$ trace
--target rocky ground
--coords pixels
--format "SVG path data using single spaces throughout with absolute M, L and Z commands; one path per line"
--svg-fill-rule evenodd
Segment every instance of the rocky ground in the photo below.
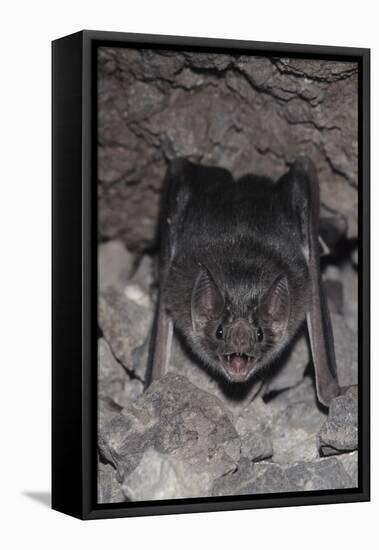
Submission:
M 320 407 L 316 400 L 308 343 L 305 334 L 301 334 L 268 378 L 255 381 L 241 393 L 236 387 L 224 385 L 186 355 L 176 338 L 169 373 L 143 393 L 150 334 L 156 296 L 154 259 L 147 255 L 138 256 L 129 252 L 120 241 L 110 241 L 99 246 L 99 336 L 98 345 L 99 367 L 99 479 L 98 494 L 99 502 L 119 502 L 129 500 L 141 500 L 347 488 L 357 486 L 357 387 L 357 356 L 356 315 L 347 290 L 357 284 L 356 273 L 352 261 L 325 269 L 325 279 L 332 315 L 340 384 L 352 387 L 342 396 L 335 399 L 328 411 Z

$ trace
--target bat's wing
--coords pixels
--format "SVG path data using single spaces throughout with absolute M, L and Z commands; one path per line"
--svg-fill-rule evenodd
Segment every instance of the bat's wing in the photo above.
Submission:
M 168 370 L 171 352 L 173 329 L 173 323 L 165 307 L 162 290 L 164 287 L 171 263 L 174 259 L 177 247 L 178 233 L 181 227 L 189 193 L 186 175 L 189 163 L 183 159 L 178 159 L 169 164 L 163 184 L 160 213 L 159 238 L 160 253 L 159 258 L 159 291 L 158 300 L 150 344 L 149 363 L 146 385 L 164 375 Z
M 328 306 L 324 292 L 319 263 L 319 255 L 320 251 L 319 238 L 320 191 L 316 169 L 312 161 L 306 157 L 300 157 L 295 161 L 285 179 L 285 184 L 289 186 L 289 190 L 291 205 L 294 214 L 300 231 L 302 247 L 309 269 L 311 281 L 311 305 L 306 318 L 310 341 L 315 374 L 317 394 L 320 402 L 328 407 L 333 398 L 341 392 L 337 380 L 336 362 L 333 335 Z
M 230 173 L 221 168 L 200 166 L 180 157 L 169 164 L 163 184 L 160 217 L 159 238 L 160 242 L 159 295 L 150 348 L 150 355 L 147 384 L 166 373 L 169 365 L 173 328 L 172 320 L 166 310 L 162 289 L 164 288 L 172 262 L 174 261 L 183 227 L 188 205 L 192 194 L 197 186 L 202 186 L 215 179 L 221 182 L 232 179 Z

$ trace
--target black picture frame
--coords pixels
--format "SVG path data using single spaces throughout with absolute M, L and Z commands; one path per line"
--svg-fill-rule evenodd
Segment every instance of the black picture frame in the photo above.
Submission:
M 370 216 L 370 49 L 242 41 L 91 31 L 83 31 L 52 42 L 52 109 L 53 251 L 52 276 L 53 280 L 52 377 L 52 508 L 82 519 L 90 519 L 210 511 L 366 501 L 370 499 Z M 254 54 L 357 61 L 359 69 L 359 319 L 359 485 L 357 489 L 212 498 L 202 498 L 100 505 L 96 503 L 97 375 L 97 309 L 97 252 L 96 133 L 97 47 L 106 45 L 223 52 L 241 52 Z

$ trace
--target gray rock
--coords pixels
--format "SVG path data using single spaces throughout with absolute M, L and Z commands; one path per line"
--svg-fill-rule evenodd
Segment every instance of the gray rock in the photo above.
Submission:
M 212 488 L 212 496 L 249 495 L 301 491 L 328 490 L 342 488 L 351 488 L 356 486 L 356 479 L 351 478 L 352 465 L 356 457 L 351 457 L 347 468 L 341 457 L 328 457 L 306 462 L 300 462 L 290 465 L 278 464 L 267 462 L 254 463 L 242 458 L 239 463 L 237 469 L 216 480 Z
M 123 291 L 117 288 L 108 288 L 99 294 L 99 324 L 114 356 L 120 361 L 125 368 L 137 374 L 140 379 L 144 380 L 147 365 L 149 340 L 153 316 L 153 305 L 148 295 L 137 285 L 127 285 Z
M 157 258 L 153 258 L 152 256 L 145 254 L 140 259 L 136 270 L 130 280 L 130 283 L 136 285 L 142 289 L 142 291 L 151 297 L 154 302 L 155 300 L 155 291 L 153 286 L 156 281 L 158 277 L 157 268 Z
M 172 350 L 169 367 L 169 372 L 177 373 L 186 377 L 191 383 L 213 395 L 217 396 L 226 406 L 232 413 L 240 410 L 248 403 L 256 397 L 263 387 L 263 381 L 259 378 L 252 380 L 250 384 L 246 386 L 242 386 L 239 384 L 232 384 L 228 382 L 222 377 L 218 377 L 210 370 L 205 367 L 200 365 L 198 361 L 188 355 L 184 350 L 177 337 L 174 335 L 172 346 Z
M 268 435 L 262 433 L 256 432 L 252 432 L 247 434 L 241 438 L 241 456 L 247 458 L 251 461 L 256 462 L 272 457 L 273 451 L 272 443 Z
M 144 383 L 140 380 L 136 378 L 132 378 L 128 376 L 125 383 L 123 397 L 121 404 L 123 407 L 130 403 L 136 399 L 141 396 L 144 390 Z
M 257 494 L 268 493 L 287 492 L 291 490 L 291 486 L 287 479 L 283 473 L 283 469 L 278 465 L 270 462 L 260 462 L 256 463 L 252 462 L 246 458 L 241 458 L 236 469 L 215 481 L 212 487 L 212 496 L 250 495 Z
M 266 403 L 264 411 L 266 426 L 270 431 L 273 448 L 273 461 L 281 463 L 293 463 L 299 461 L 308 461 L 318 457 L 318 435 L 321 427 L 326 418 L 326 414 L 318 406 L 314 384 L 313 380 L 307 375 L 297 386 L 281 392 Z
M 100 432 L 101 428 L 113 419 L 113 418 L 117 416 L 122 409 L 123 408 L 110 398 L 103 396 L 99 396 L 98 401 L 98 411 L 97 409 L 98 417 L 98 429 Z
M 283 463 L 290 463 L 313 460 L 319 456 L 318 447 L 318 434 L 326 418 L 326 414 L 318 408 L 314 385 L 310 378 L 306 377 L 298 386 L 282 393 L 268 402 L 266 406 L 270 413 L 270 426 L 273 445 L 273 461 Z
M 341 282 L 337 280 L 326 279 L 324 282 L 324 287 L 325 291 L 328 301 L 329 306 L 329 310 L 334 313 L 342 314 L 343 308 L 343 286 Z
M 140 398 L 127 406 L 99 431 L 99 446 L 103 457 L 114 465 L 123 484 L 124 493 L 130 498 L 138 500 L 150 494 L 150 498 L 171 498 L 187 496 L 206 496 L 210 494 L 210 488 L 214 480 L 235 468 L 236 460 L 227 453 L 225 446 L 226 442 L 237 438 L 237 433 L 226 410 L 220 400 L 194 386 L 185 377 L 169 374 L 158 381 L 154 382 Z M 170 482 L 165 489 L 163 479 L 159 477 L 163 471 L 168 472 Z M 149 468 L 150 460 L 153 485 L 149 476 L 145 475 Z
M 114 503 L 127 501 L 123 493 L 122 488 L 120 484 L 117 480 L 116 473 L 115 469 L 109 464 L 105 464 L 98 460 L 98 486 L 97 501 L 99 504 L 106 503 Z
M 169 454 L 163 454 L 149 447 L 143 455 L 141 460 L 138 465 L 125 479 L 122 487 L 125 494 L 129 500 L 134 501 L 185 498 L 194 498 L 204 496 L 209 496 L 212 477 L 206 470 L 203 471 L 190 467 L 188 462 L 179 456 L 173 456 Z
M 234 411 L 234 424 L 239 435 L 242 436 L 253 433 L 260 433 L 268 435 L 271 428 L 271 423 L 272 419 L 269 405 L 265 404 L 261 397 L 257 397 L 253 402 L 248 403 L 241 409 Z
M 329 411 L 329 415 L 326 421 L 323 425 L 319 435 L 320 443 L 320 450 L 323 455 L 329 455 L 341 452 L 352 451 L 358 448 L 358 388 L 355 386 L 350 388 L 342 395 L 335 398 L 332 402 Z
M 261 398 L 257 397 L 253 402 L 246 404 L 244 409 L 234 411 L 234 424 L 240 437 L 240 452 L 242 457 L 245 457 L 252 461 L 259 461 L 271 457 L 273 453 L 273 447 L 271 439 L 271 433 L 270 418 L 267 407 Z
M 309 409 L 317 408 L 317 401 L 315 385 L 313 379 L 307 374 L 300 383 L 293 387 L 279 393 L 272 398 L 267 403 L 267 409 L 270 413 L 272 420 L 279 414 L 281 414 L 289 405 L 300 402 L 305 402 L 309 403 Z
M 357 334 L 352 331 L 346 323 L 343 317 L 335 313 L 331 313 L 331 319 L 333 332 L 337 366 L 337 375 L 340 386 L 344 387 L 357 384 L 358 374 L 358 343 Z
M 149 250 L 155 242 L 160 190 L 168 159 L 184 155 L 194 160 L 231 169 L 236 176 L 252 171 L 276 178 L 285 171 L 289 162 L 303 152 L 312 157 L 319 171 L 322 201 L 326 204 L 328 216 L 345 216 L 348 238 L 357 236 L 357 98 L 357 84 L 358 72 L 356 64 L 309 60 L 263 58 L 254 56 L 215 55 L 198 52 L 170 55 L 163 51 L 114 48 L 100 48 L 99 54 L 99 231 L 102 236 L 122 239 L 131 250 Z
M 338 456 L 340 461 L 343 465 L 346 471 L 350 477 L 352 481 L 352 487 L 358 487 L 358 451 L 353 451 L 355 452 L 345 453 Z
M 319 454 L 318 449 L 318 434 L 322 425 L 325 420 L 325 414 L 318 410 L 318 408 L 309 402 L 305 401 L 301 401 L 290 404 L 285 410 L 274 417 L 272 421 L 273 461 L 283 463 L 291 463 L 303 460 L 309 461 L 318 458 Z
M 104 338 L 100 338 L 98 342 L 98 393 L 99 397 L 105 397 L 109 398 L 119 405 L 124 406 L 124 390 L 127 378 L 128 378 L 125 370 L 115 359 L 107 343 Z
M 134 261 L 134 256 L 127 250 L 122 242 L 118 240 L 113 240 L 100 244 L 98 248 L 98 277 L 99 289 L 102 290 L 110 286 L 125 285 L 131 273 Z
M 303 332 L 296 339 L 291 346 L 290 350 L 282 360 L 280 365 L 273 372 L 268 383 L 265 386 L 264 394 L 266 395 L 274 391 L 281 391 L 296 386 L 303 378 L 305 370 L 309 362 L 310 358 L 309 348 L 305 333 Z
M 322 274 L 323 278 L 324 289 L 328 300 L 329 310 L 332 312 L 337 313 L 341 315 L 343 314 L 344 300 L 344 291 L 343 284 L 341 278 L 341 269 L 333 264 L 330 264 L 325 267 Z
M 286 468 L 285 474 L 290 483 L 294 488 L 293 490 L 311 491 L 316 490 L 328 490 L 335 489 L 352 488 L 356 486 L 356 480 L 352 479 L 345 467 L 345 462 L 338 457 L 328 457 L 319 459 L 312 462 L 302 462 Z

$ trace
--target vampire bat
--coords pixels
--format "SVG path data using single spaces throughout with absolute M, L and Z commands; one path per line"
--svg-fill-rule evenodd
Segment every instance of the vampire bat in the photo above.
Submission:
M 226 169 L 198 165 L 184 159 L 175 159 L 168 168 L 163 189 L 160 234 L 160 290 L 151 350 L 150 379 L 155 379 L 167 371 L 170 354 L 173 326 L 180 332 L 194 354 L 204 363 L 232 382 L 242 383 L 273 362 L 287 346 L 305 319 L 308 329 L 319 402 L 327 406 L 340 391 L 337 381 L 333 338 L 328 308 L 322 285 L 319 263 L 319 186 L 315 165 L 306 157 L 300 157 L 276 183 L 266 177 L 247 175 L 235 181 Z

